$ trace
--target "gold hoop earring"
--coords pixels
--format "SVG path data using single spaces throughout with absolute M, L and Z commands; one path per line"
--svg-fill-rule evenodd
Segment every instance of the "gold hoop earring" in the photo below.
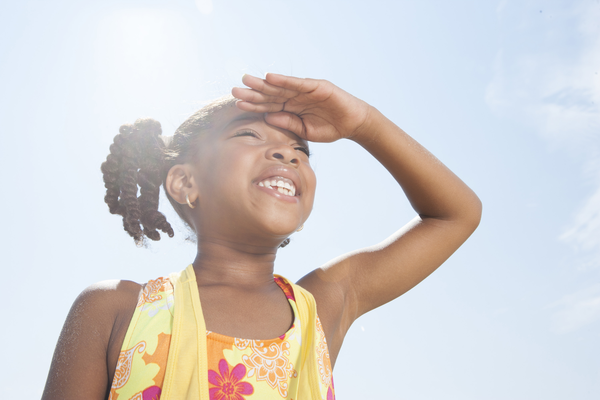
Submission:
M 295 231 L 298 232 L 299 232 L 303 230 L 304 225 L 303 224 Z
M 187 193 L 186 196 L 186 201 L 188 205 L 191 209 L 194 209 L 195 207 L 196 206 L 192 204 L 189 199 L 189 195 Z

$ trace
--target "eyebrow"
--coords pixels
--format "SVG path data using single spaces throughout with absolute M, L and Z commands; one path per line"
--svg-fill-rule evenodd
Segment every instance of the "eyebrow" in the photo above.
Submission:
M 245 113 L 231 120 L 228 125 L 233 123 L 235 122 L 247 120 L 259 120 L 264 119 L 264 114 L 262 113 Z
M 230 126 L 236 123 L 243 121 L 255 121 L 259 120 L 264 119 L 264 114 L 254 113 L 244 113 L 235 118 L 234 118 L 230 121 L 224 126 L 223 126 L 222 130 L 226 130 Z

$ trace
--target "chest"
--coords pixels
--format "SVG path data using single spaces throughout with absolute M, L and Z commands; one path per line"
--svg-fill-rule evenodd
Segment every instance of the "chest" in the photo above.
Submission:
M 233 290 L 227 288 L 199 287 L 202 309 L 207 330 L 218 333 L 225 336 L 250 339 L 271 339 L 281 336 L 290 329 L 294 320 L 294 313 L 291 302 L 277 286 L 274 291 L 263 293 L 251 293 Z
M 249 338 L 243 339 L 212 331 L 206 317 L 206 357 L 210 398 L 235 398 L 249 400 L 253 398 L 268 399 L 297 399 L 300 393 L 307 393 L 307 376 L 319 384 L 312 388 L 318 387 L 322 398 L 333 399 L 333 390 L 329 357 L 325 338 L 317 316 L 312 331 L 308 322 L 302 320 L 292 293 L 284 291 L 284 308 L 289 319 L 285 318 L 284 333 L 272 337 L 271 328 L 265 330 L 271 339 Z M 119 398 L 131 398 L 138 395 L 142 398 L 160 398 L 167 363 L 172 346 L 171 339 L 174 331 L 174 298 L 172 289 L 167 283 L 158 293 L 142 293 L 122 345 L 112 382 L 109 399 Z M 264 304 L 255 304 L 251 301 L 238 308 L 240 314 L 228 311 L 231 318 L 246 320 L 243 316 L 254 318 L 261 315 L 250 311 L 256 308 L 268 311 Z M 239 332 L 245 328 L 238 322 L 228 325 L 218 318 L 212 326 L 231 327 Z M 216 301 L 217 308 L 230 309 L 231 302 L 218 302 L 218 296 L 205 296 L 206 301 Z M 258 325 L 255 319 L 251 325 Z M 278 319 L 272 326 L 278 326 Z M 203 304 L 202 309 L 210 309 Z

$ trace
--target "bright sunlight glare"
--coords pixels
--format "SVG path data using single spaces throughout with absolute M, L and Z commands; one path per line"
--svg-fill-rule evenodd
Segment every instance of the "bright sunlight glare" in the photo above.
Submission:
M 100 26 L 99 38 L 98 55 L 106 64 L 122 73 L 126 71 L 133 71 L 144 76 L 152 75 L 167 49 L 167 44 L 171 40 L 169 16 L 154 10 L 125 10 L 107 17 Z
M 131 109 L 131 102 L 139 103 L 139 96 L 150 99 L 165 98 L 173 95 L 172 91 L 182 86 L 173 82 L 177 74 L 192 74 L 188 67 L 196 63 L 192 36 L 188 31 L 190 27 L 181 15 L 167 10 L 149 9 L 131 9 L 121 10 L 107 16 L 99 23 L 94 44 L 94 67 L 98 74 L 95 83 L 97 96 L 107 96 L 116 109 Z M 199 72 L 195 71 L 197 77 Z
M 195 0 L 196 6 L 201 13 L 207 15 L 205 14 L 210 14 L 213 10 L 213 5 L 212 0 Z

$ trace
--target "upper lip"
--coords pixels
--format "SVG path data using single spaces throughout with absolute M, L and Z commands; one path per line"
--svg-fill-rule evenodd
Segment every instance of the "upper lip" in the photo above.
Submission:
M 283 165 L 275 165 L 266 169 L 255 179 L 253 183 L 258 184 L 258 182 L 264 181 L 267 178 L 279 176 L 290 179 L 293 182 L 296 189 L 296 196 L 300 195 L 302 191 L 300 181 L 300 177 L 298 173 L 295 169 L 290 168 Z

